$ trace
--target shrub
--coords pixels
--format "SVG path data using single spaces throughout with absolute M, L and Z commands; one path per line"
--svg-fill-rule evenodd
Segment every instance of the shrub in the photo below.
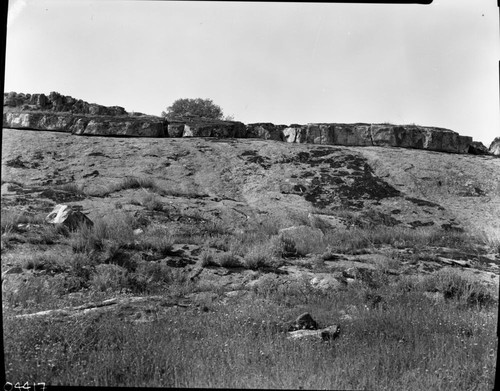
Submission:
M 102 251 L 104 247 L 104 242 L 107 240 L 113 241 L 117 246 L 133 241 L 134 236 L 133 232 L 135 221 L 131 215 L 124 214 L 110 216 L 107 220 L 97 219 L 92 227 L 82 225 L 69 236 L 69 243 L 75 252 L 79 252 L 92 253 L 98 251 Z
M 238 258 L 234 253 L 230 252 L 223 252 L 225 253 L 221 253 L 216 256 L 216 262 L 222 267 L 228 268 L 232 268 L 241 267 L 242 266 Z
M 285 253 L 291 253 L 295 252 L 296 255 L 301 256 L 312 253 L 321 253 L 325 251 L 324 234 L 318 229 L 312 228 L 305 226 L 299 226 L 296 230 L 286 231 L 282 231 L 280 235 L 281 239 L 284 244 L 283 249 Z
M 65 264 L 64 259 L 61 255 L 49 252 L 39 252 L 41 253 L 36 253 L 26 258 L 23 263 L 23 268 L 30 270 L 44 270 L 51 273 L 56 273 L 65 271 L 70 266 Z
M 148 193 L 143 198 L 141 203 L 147 210 L 154 211 L 159 211 L 163 210 L 163 205 L 161 201 L 159 200 L 158 196 L 154 194 Z
M 33 222 L 33 217 L 29 215 L 22 211 L 18 211 L 9 209 L 2 209 L 1 214 L 1 218 L 0 222 L 2 235 L 4 233 L 10 233 L 18 231 L 18 224 L 27 224 Z
M 171 252 L 174 241 L 173 237 L 170 233 L 165 227 L 157 225 L 149 226 L 145 233 L 141 234 L 138 238 L 138 243 L 136 247 L 142 250 L 151 250 L 159 253 L 163 255 L 167 255 Z
M 249 269 L 256 269 L 268 267 L 275 268 L 280 266 L 275 257 L 279 256 L 280 252 L 276 245 L 276 240 L 269 240 L 263 243 L 258 243 L 253 246 L 244 256 L 243 262 L 243 266 Z
M 204 250 L 201 254 L 200 256 L 201 260 L 201 266 L 203 267 L 207 267 L 217 265 L 217 264 L 214 259 L 215 257 L 215 252 L 213 251 L 208 251 Z
M 96 266 L 95 271 L 90 282 L 90 285 L 94 290 L 103 292 L 108 291 L 115 291 L 120 290 L 127 287 L 128 282 L 126 269 L 117 265 L 111 264 L 101 264 Z
M 80 291 L 80 289 L 88 287 L 95 265 L 95 261 L 87 254 L 82 253 L 74 254 L 69 263 L 70 268 L 69 275 L 66 281 L 66 287 L 68 292 Z

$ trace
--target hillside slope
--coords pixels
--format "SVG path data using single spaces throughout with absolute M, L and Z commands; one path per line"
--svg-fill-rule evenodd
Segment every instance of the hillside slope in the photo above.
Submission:
M 500 159 L 490 156 L 458 155 L 411 149 L 379 147 L 349 147 L 289 143 L 261 139 L 76 137 L 63 133 L 2 129 L 2 296 L 7 378 L 37 377 L 51 384 L 186 386 L 240 388 L 242 379 L 253 379 L 254 388 L 291 388 L 306 381 L 310 388 L 354 389 L 410 389 L 418 377 L 419 388 L 442 389 L 493 388 L 500 261 Z M 309 343 L 289 340 L 290 321 L 307 311 L 319 324 L 337 331 L 328 342 Z M 88 216 L 94 226 L 81 226 L 72 231 L 44 220 L 57 204 L 66 204 Z

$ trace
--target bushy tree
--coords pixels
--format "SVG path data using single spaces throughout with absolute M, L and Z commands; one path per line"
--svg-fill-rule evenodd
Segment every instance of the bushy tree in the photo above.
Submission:
M 177 99 L 167 110 L 162 112 L 161 115 L 168 118 L 180 116 L 195 116 L 222 120 L 224 117 L 222 110 L 218 105 L 214 104 L 211 99 L 203 99 L 199 98 L 195 99 L 184 99 Z

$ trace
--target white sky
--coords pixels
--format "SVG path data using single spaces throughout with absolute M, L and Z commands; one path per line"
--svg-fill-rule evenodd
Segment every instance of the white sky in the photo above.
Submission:
M 489 146 L 494 137 L 500 136 L 499 69 L 500 52 L 498 8 L 493 0 L 436 0 L 430 5 L 278 3 L 69 0 L 10 0 L 7 37 L 5 91 L 47 94 L 52 91 L 106 106 L 118 105 L 128 110 L 158 115 L 178 98 L 211 98 L 227 114 L 244 123 L 267 122 L 282 124 L 320 122 L 385 122 L 445 127 L 473 137 Z

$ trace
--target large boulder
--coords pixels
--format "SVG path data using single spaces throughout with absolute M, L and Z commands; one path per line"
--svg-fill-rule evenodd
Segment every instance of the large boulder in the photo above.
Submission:
M 93 223 L 86 215 L 79 211 L 73 209 L 70 205 L 58 204 L 54 208 L 47 216 L 45 220 L 47 223 L 59 225 L 63 225 L 73 230 L 83 225 L 93 226 Z
M 246 137 L 253 138 L 259 138 L 267 140 L 286 141 L 283 134 L 284 126 L 277 126 L 271 123 L 254 123 L 246 125 L 246 133 L 247 133 Z
M 468 152 L 469 154 L 480 155 L 488 155 L 490 154 L 489 149 L 480 142 L 476 141 L 474 141 L 469 145 Z
M 167 129 L 168 137 L 173 138 L 175 138 L 182 137 L 184 133 L 185 125 L 183 122 L 174 121 L 170 121 L 169 120 Z
M 235 121 L 226 121 L 200 118 L 183 121 L 183 130 L 182 137 L 206 137 L 229 138 L 240 138 L 246 136 L 246 128 L 243 123 Z
M 489 149 L 489 153 L 494 154 L 492 155 L 500 156 L 500 137 L 496 137 L 490 145 Z
M 282 131 L 284 141 L 291 143 L 299 143 L 304 142 L 307 131 L 307 125 L 302 125 L 292 124 L 292 125 L 285 127 Z

